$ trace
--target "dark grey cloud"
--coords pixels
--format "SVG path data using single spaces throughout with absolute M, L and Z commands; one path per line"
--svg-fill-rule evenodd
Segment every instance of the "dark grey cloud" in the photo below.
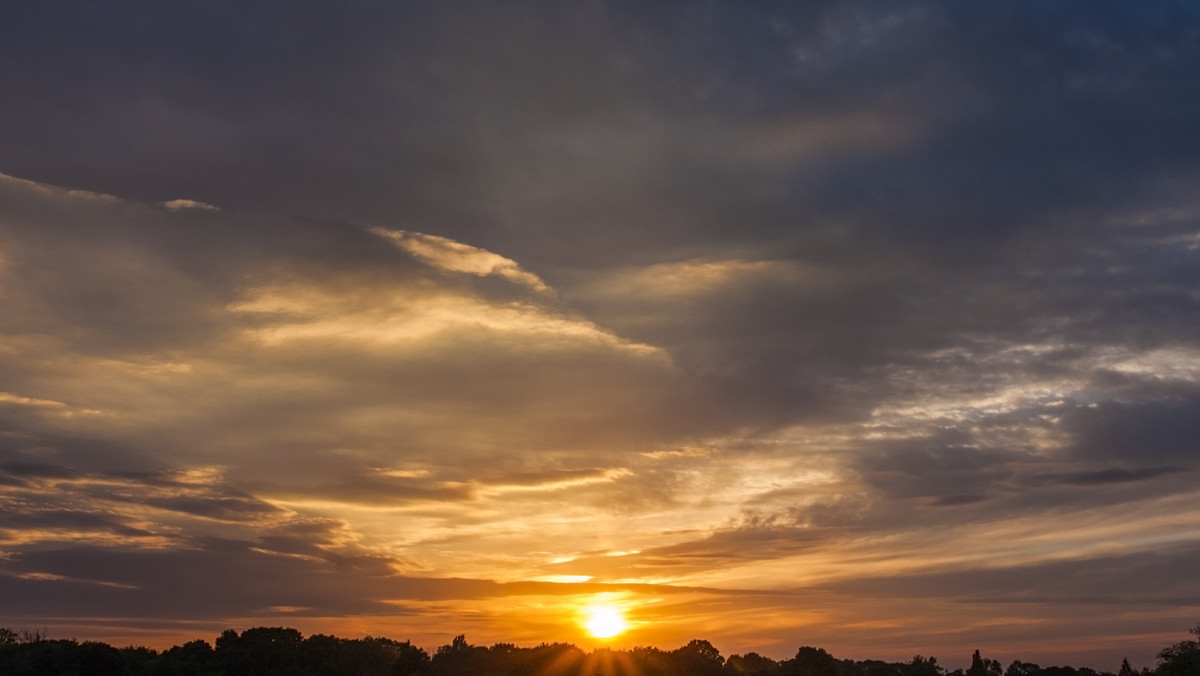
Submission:
M 4 503 L 8 512 L 2 530 L 12 533 L 20 531 L 30 531 L 42 533 L 46 531 L 66 531 L 67 535 L 60 539 L 69 540 L 79 532 L 103 532 L 134 538 L 153 535 L 151 532 L 131 526 L 126 519 L 92 512 L 60 509 L 45 509 L 29 510 L 27 505 L 6 501 Z
M 1065 421 L 1067 428 L 1074 433 L 1073 450 L 1082 457 L 1114 458 L 1140 464 L 1154 465 L 1160 462 L 1185 462 L 1191 465 L 1200 455 L 1200 400 L 1194 396 L 1167 396 L 1133 401 L 1105 401 L 1092 406 L 1081 406 L 1068 412 Z
M 118 616 L 144 617 L 157 615 L 177 619 L 206 619 L 250 614 L 274 606 L 317 606 L 328 612 L 359 612 L 385 609 L 377 595 L 365 596 L 363 588 L 351 593 L 352 587 L 380 582 L 369 575 L 340 575 L 330 567 L 296 557 L 253 551 L 250 543 L 212 540 L 201 543 L 202 549 L 149 552 L 79 547 L 43 552 L 31 552 L 6 565 L 7 576 L 2 577 L 11 601 L 10 614 L 71 615 L 71 608 L 98 604 Z M 34 573 L 42 573 L 42 579 L 28 576 Z
M 1090 486 L 1143 481 L 1163 475 L 1184 471 L 1176 467 L 1152 467 L 1136 469 L 1112 468 L 1098 470 L 1074 472 L 1061 474 L 1048 474 L 1037 476 L 1034 480 L 1050 483 L 1083 486 Z
M 441 501 L 456 502 L 470 500 L 475 493 L 469 485 L 447 485 L 441 482 L 392 479 L 369 476 L 352 476 L 338 483 L 290 486 L 257 485 L 256 489 L 268 491 L 275 495 L 287 497 L 304 497 L 333 498 L 348 502 L 360 502 L 370 504 L 403 504 L 418 501 Z
M 988 499 L 986 495 L 972 494 L 954 494 L 941 496 L 934 498 L 930 504 L 940 507 L 951 507 L 974 504 Z
M 479 232 L 473 240 L 542 266 L 537 250 L 582 260 L 634 240 L 642 247 L 694 248 L 696 240 L 757 242 L 763 235 L 803 247 L 811 222 L 849 216 L 899 245 L 969 247 L 1044 223 L 1046 210 L 1137 197 L 1172 172 L 1193 167 L 1197 140 L 1190 124 L 1198 102 L 1181 83 L 1195 79 L 1194 9 L 1186 3 L 1087 10 L 1029 4 L 1001 8 L 843 3 L 745 7 L 587 3 L 566 8 L 524 2 L 498 9 L 482 3 L 389 6 L 359 1 L 339 11 L 213 5 L 187 9 L 130 3 L 99 11 L 83 3 L 48 10 L 31 4 L 7 8 L 5 89 L 26 93 L 8 113 L 10 173 L 155 201 L 184 196 L 230 207 L 255 207 L 392 223 L 412 218 L 450 235 Z M 703 140 L 709 132 L 736 134 L 774 120 L 812 121 L 854 112 L 916 118 L 925 131 L 908 149 L 744 171 Z M 498 209 L 496 187 L 522 177 L 553 178 L 570 189 L 539 204 L 519 195 L 515 214 Z M 557 237 L 512 238 L 517 234 L 554 235 L 581 222 L 596 226 L 573 234 L 599 246 L 566 249 Z M 641 129 L 654 132 L 649 145 L 629 142 Z M 621 171 L 654 183 L 621 180 Z
M 619 585 L 534 582 L 504 583 L 483 579 L 406 577 L 367 558 L 323 560 L 264 551 L 254 542 L 211 539 L 192 543 L 196 547 L 157 552 L 80 546 L 24 553 L 6 560 L 0 570 L 0 586 L 7 598 L 5 617 L 71 615 L 80 606 L 104 607 L 113 619 L 159 617 L 167 621 L 205 621 L 269 614 L 271 607 L 304 607 L 303 615 L 389 613 L 406 602 L 475 599 L 521 595 L 593 594 L 634 589 L 660 594 L 694 592 L 737 594 L 738 590 L 692 589 L 660 585 L 631 584 Z
M 276 509 L 263 501 L 247 496 L 189 497 L 179 496 L 177 497 L 153 498 L 145 500 L 144 504 L 165 509 L 209 518 L 234 521 L 257 518 L 276 511 Z
M 110 541 L 114 539 L 143 544 L 178 540 L 179 530 L 168 524 L 178 516 L 236 523 L 240 525 L 265 523 L 287 518 L 287 514 L 266 502 L 237 490 L 222 481 L 142 481 L 113 474 L 80 472 L 58 465 L 44 463 L 34 471 L 28 471 L 32 463 L 4 463 L 8 472 L 18 467 L 25 472 L 26 480 L 9 484 L 12 488 L 0 495 L 0 503 L 6 511 L 6 519 L 0 530 L 9 544 L 17 548 L 30 542 Z M 146 510 L 170 513 L 165 519 L 146 519 Z
M 163 118 L 185 130 L 193 110 L 230 133 L 203 146 L 218 149 L 241 169 L 196 168 L 199 151 L 172 147 L 198 137 L 178 130 L 166 139 L 145 138 L 147 124 L 110 115 L 118 142 L 185 168 L 121 180 L 112 166 L 59 181 L 154 200 L 188 195 L 220 205 L 327 214 L 456 235 L 518 257 L 526 265 L 566 282 L 560 267 L 676 259 L 734 245 L 746 252 L 842 266 L 852 284 L 803 294 L 794 282 L 742 285 L 709 299 L 693 321 L 675 321 L 671 333 L 635 325 L 627 310 L 582 303 L 600 322 L 670 348 L 680 363 L 702 372 L 734 374 L 720 386 L 772 422 L 836 403 L 825 395 L 829 378 L 857 378 L 906 349 L 945 347 L 961 331 L 1039 332 L 1064 307 L 1091 306 L 1076 330 L 1103 337 L 1169 314 L 1177 331 L 1189 331 L 1187 284 L 1164 292 L 1161 268 L 1131 292 L 1128 277 L 1103 284 L 1100 259 L 1084 281 L 1025 261 L 1048 247 L 1056 264 L 1086 236 L 1089 246 L 1103 248 L 1112 231 L 1096 217 L 1105 210 L 1156 204 L 1196 154 L 1187 114 L 1196 104 L 1177 83 L 1191 81 L 1194 15 L 1186 4 L 1085 12 L 1035 6 L 998 9 L 866 3 L 652 10 L 622 3 L 552 9 L 529 2 L 500 11 L 477 5 L 392 8 L 366 3 L 344 12 L 136 8 L 91 23 L 31 7 L 14 9 L 12 50 L 27 65 L 18 81 L 42 93 L 22 101 L 40 107 L 58 90 L 75 91 L 85 105 L 121 107 L 147 99 L 168 101 Z M 863 130 L 827 124 L 850 115 L 887 128 L 894 117 L 913 129 L 894 146 L 873 141 L 863 153 L 847 152 Z M 733 162 L 733 155 L 758 144 L 784 154 L 783 160 Z M 72 62 L 37 33 L 97 56 Z M 155 164 L 134 153 L 124 166 L 134 172 Z M 58 179 L 17 163 L 24 176 Z M 40 161 L 65 172 L 61 154 Z M 20 139 L 58 137 L 51 128 Z M 175 189 L 148 188 L 155 181 L 175 181 Z M 29 115 L 41 124 L 54 125 L 54 115 Z M 254 182 L 294 180 L 291 189 Z M 179 317 L 197 317 L 195 308 L 179 305 Z M 1122 296 L 1105 300 L 1096 283 Z M 651 299 L 644 312 L 667 311 Z M 1176 275 L 1196 268 L 1172 262 Z
M 1200 600 L 1200 590 L 1194 581 L 1181 574 L 1197 551 L 1193 544 L 1167 546 L 1151 552 L 1080 556 L 1071 560 L 1016 566 L 984 566 L 937 572 L 853 580 L 833 585 L 839 592 L 878 597 L 899 595 L 926 598 L 986 599 L 992 603 L 1063 603 L 1085 605 L 1118 603 L 1122 600 L 1133 600 L 1157 606 L 1196 605 Z
M 0 464 L 0 469 L 11 475 L 18 477 L 45 478 L 71 478 L 77 476 L 76 472 L 68 467 L 53 463 L 9 461 Z
M 872 487 L 890 497 L 899 499 L 932 498 L 935 505 L 969 504 L 1015 478 L 1020 463 L 1027 458 L 1017 450 L 978 448 L 969 434 L 954 431 L 927 438 L 886 445 L 875 452 L 864 452 L 857 458 L 858 470 Z

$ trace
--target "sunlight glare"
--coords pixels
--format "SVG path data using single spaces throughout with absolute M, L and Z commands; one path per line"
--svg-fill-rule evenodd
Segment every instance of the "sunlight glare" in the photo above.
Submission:
M 604 639 L 614 637 L 627 629 L 627 624 L 620 610 L 612 606 L 604 605 L 590 606 L 586 611 L 584 625 L 588 632 L 595 638 Z

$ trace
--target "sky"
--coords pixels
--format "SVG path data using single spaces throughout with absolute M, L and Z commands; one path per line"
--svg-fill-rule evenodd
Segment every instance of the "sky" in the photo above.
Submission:
M 0 627 L 159 647 L 255 625 L 411 641 L 431 651 L 461 633 L 469 642 L 674 647 L 702 637 L 723 652 L 788 657 L 807 644 L 846 658 L 905 660 L 918 653 L 961 666 L 978 647 L 986 657 L 1115 669 L 1125 656 L 1138 668 L 1200 621 L 1200 6 L 1190 2 L 513 2 L 348 0 L 340 3 L 13 1 L 0 6 Z M 623 612 L 630 630 L 602 641 L 579 626 L 591 605 Z

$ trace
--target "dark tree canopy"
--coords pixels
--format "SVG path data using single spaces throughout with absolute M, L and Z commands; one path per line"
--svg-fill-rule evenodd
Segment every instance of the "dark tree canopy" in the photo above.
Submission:
M 1200 640 L 1184 640 L 1163 649 L 1158 656 L 1159 660 L 1157 673 L 1166 676 L 1194 676 L 1200 673 Z M 1196 639 L 1200 639 L 1200 625 L 1189 630 Z
M 777 661 L 753 652 L 732 655 L 726 660 L 712 643 L 699 638 L 671 651 L 642 646 L 626 650 L 601 648 L 589 653 L 567 643 L 544 643 L 530 648 L 502 642 L 489 646 L 471 644 L 463 634 L 430 654 L 410 642 L 378 637 L 347 639 L 321 633 L 305 637 L 296 628 L 258 627 L 242 631 L 226 630 L 215 640 L 215 646 L 199 638 L 160 652 L 144 647 L 115 648 L 102 642 L 50 639 L 40 634 L 0 628 L 0 676 L 574 676 L 1147 676 L 1200 676 L 1200 640 L 1185 640 L 1162 649 L 1156 669 L 1135 671 L 1126 659 L 1117 674 L 1067 666 L 1045 667 L 1015 659 L 1004 671 L 999 662 L 974 651 L 969 668 L 947 672 L 934 657 L 915 656 L 908 662 L 838 659 L 822 648 L 802 646 L 793 658 Z M 1189 631 L 1200 639 L 1200 626 Z

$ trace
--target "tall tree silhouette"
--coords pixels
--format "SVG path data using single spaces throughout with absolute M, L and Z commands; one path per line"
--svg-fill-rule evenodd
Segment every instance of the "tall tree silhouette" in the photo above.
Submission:
M 972 657 L 972 662 L 971 666 L 966 673 L 966 676 L 1001 676 L 1003 669 L 999 661 L 990 659 L 983 658 L 979 650 L 975 650 Z
M 1200 673 L 1200 640 L 1185 640 L 1163 649 L 1158 655 L 1159 662 L 1157 672 L 1162 676 L 1195 676 Z M 1200 639 L 1200 625 L 1189 630 L 1196 638 Z

